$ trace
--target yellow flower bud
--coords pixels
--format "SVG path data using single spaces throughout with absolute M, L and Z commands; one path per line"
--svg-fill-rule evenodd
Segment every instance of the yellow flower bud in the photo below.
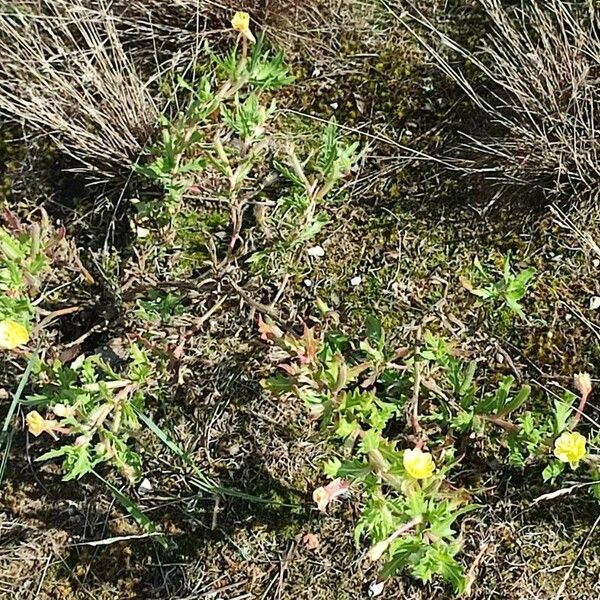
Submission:
M 247 39 L 251 42 L 254 43 L 256 40 L 254 36 L 250 30 L 250 16 L 247 12 L 243 11 L 237 11 L 233 17 L 231 22 L 233 29 L 239 32 Z
M 0 350 L 11 350 L 21 345 L 26 344 L 29 340 L 29 334 L 26 328 L 22 325 L 12 320 L 7 319 L 0 322 Z
M 403 460 L 403 464 L 405 469 L 410 476 L 416 479 L 424 479 L 429 477 L 433 474 L 435 467 L 431 454 L 424 452 L 419 448 L 409 449 L 404 451 Z
M 561 462 L 568 463 L 573 469 L 577 468 L 580 461 L 586 454 L 586 438 L 578 432 L 565 432 L 555 441 L 554 450 L 554 454 Z

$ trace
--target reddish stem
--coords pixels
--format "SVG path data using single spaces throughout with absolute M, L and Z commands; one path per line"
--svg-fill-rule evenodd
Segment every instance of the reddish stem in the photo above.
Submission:
M 584 392 L 586 393 L 582 393 L 580 401 L 578 406 L 576 410 L 576 413 L 573 420 L 573 428 L 577 425 L 580 420 L 585 408 L 589 394 L 589 392 Z

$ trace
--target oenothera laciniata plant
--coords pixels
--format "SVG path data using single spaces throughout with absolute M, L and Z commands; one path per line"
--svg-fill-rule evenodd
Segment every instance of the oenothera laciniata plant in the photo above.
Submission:
M 149 150 L 149 161 L 137 167 L 138 171 L 162 185 L 167 193 L 165 199 L 138 202 L 138 236 L 151 239 L 152 229 L 157 227 L 172 235 L 192 227 L 209 229 L 216 208 L 228 208 L 230 231 L 227 242 L 227 253 L 242 256 L 256 269 L 275 268 L 285 272 L 286 258 L 320 231 L 328 219 L 320 207 L 350 170 L 356 157 L 357 143 L 346 144 L 339 138 L 336 124 L 333 120 L 319 136 L 296 135 L 297 122 L 283 117 L 277 109 L 276 97 L 279 90 L 293 81 L 283 61 L 283 54 L 267 49 L 263 35 L 254 36 L 250 30 L 249 17 L 246 13 L 237 13 L 231 24 L 240 35 L 227 54 L 219 56 L 206 47 L 206 65 L 197 80 L 191 83 L 179 78 L 177 84 L 180 109 L 170 118 L 163 118 L 161 140 Z M 212 218 L 205 207 L 205 199 L 211 200 Z M 200 209 L 207 215 L 204 223 L 197 218 Z M 223 240 L 222 231 L 215 238 Z M 295 145 L 294 138 L 303 140 Z
M 533 457 L 547 462 L 552 454 L 561 463 L 582 460 L 580 443 L 566 426 L 537 442 L 522 423 L 528 413 L 521 410 L 531 391 L 526 385 L 513 391 L 514 379 L 507 375 L 495 386 L 479 386 L 476 377 L 476 361 L 466 361 L 454 346 L 429 333 L 412 346 L 391 352 L 386 349 L 384 333 L 375 321 L 371 321 L 366 339 L 357 344 L 340 333 L 322 332 L 306 327 L 301 336 L 286 334 L 278 326 L 260 319 L 259 326 L 262 338 L 277 348 L 276 355 L 282 373 L 264 382 L 265 387 L 274 394 L 300 398 L 308 407 L 311 416 L 321 422 L 321 430 L 339 443 L 339 454 L 324 465 L 324 473 L 331 478 L 330 483 L 315 490 L 313 496 L 318 508 L 324 511 L 335 498 L 352 492 L 360 499 L 362 510 L 355 531 L 356 544 L 365 536 L 372 544 L 367 556 L 373 561 L 383 560 L 382 580 L 405 568 L 421 581 L 429 581 L 435 574 L 447 580 L 460 592 L 467 588 L 468 578 L 457 557 L 461 544 L 455 523 L 460 516 L 474 509 L 469 492 L 451 478 L 458 462 L 455 440 L 479 438 L 497 455 L 499 446 L 505 448 L 505 455 L 519 447 L 525 452 L 535 450 Z M 511 421 L 514 412 L 519 412 L 518 421 Z
M 463 569 L 455 557 L 461 547 L 453 525 L 458 517 L 474 508 L 466 491 L 449 483 L 448 474 L 457 463 L 453 446 L 410 432 L 406 419 L 406 412 L 414 398 L 415 374 L 415 353 L 405 348 L 390 353 L 385 349 L 383 333 L 379 329 L 356 347 L 343 336 L 332 334 L 318 334 L 306 326 L 302 336 L 285 335 L 277 326 L 260 321 L 260 330 L 264 339 L 276 345 L 287 359 L 280 366 L 284 372 L 264 383 L 272 393 L 296 396 L 306 402 L 312 416 L 321 421 L 321 429 L 340 442 L 341 457 L 330 460 L 324 467 L 325 474 L 332 478 L 331 483 L 315 490 L 313 496 L 319 509 L 324 511 L 335 497 L 352 489 L 362 500 L 362 511 L 354 534 L 358 545 L 364 534 L 372 543 L 368 556 L 371 561 L 386 560 L 380 575 L 385 578 L 404 568 L 423 581 L 427 581 L 437 574 L 451 582 L 457 590 L 463 590 L 467 582 Z M 388 433 L 394 423 L 400 426 L 399 440 L 392 438 Z
M 27 399 L 27 404 L 36 408 L 28 413 L 26 419 L 29 432 L 36 437 L 46 434 L 52 437 L 58 446 L 39 457 L 38 461 L 61 457 L 65 480 L 77 479 L 91 472 L 101 463 L 108 463 L 116 467 L 129 482 L 134 483 L 141 474 L 141 460 L 132 443 L 140 426 L 137 414 L 143 408 L 144 388 L 152 371 L 147 354 L 134 344 L 130 348 L 130 362 L 122 376 L 97 355 L 81 356 L 67 366 L 57 359 L 48 365 L 42 363 L 38 364 L 38 391 Z
M 29 352 L 26 347 L 39 310 L 36 300 L 44 282 L 52 276 L 53 260 L 59 252 L 65 251 L 64 230 L 53 231 L 44 213 L 40 221 L 27 226 L 21 223 L 14 215 L 6 213 L 7 226 L 0 229 L 0 351 L 14 352 L 28 359 L 36 393 L 20 404 L 36 407 L 25 416 L 29 432 L 35 436 L 46 433 L 61 445 L 37 460 L 62 457 L 66 479 L 78 478 L 91 471 L 101 462 L 112 462 L 130 482 L 139 476 L 139 457 L 128 445 L 129 438 L 139 426 L 134 408 L 141 407 L 142 394 L 141 389 L 150 370 L 146 354 L 133 345 L 130 351 L 131 361 L 124 376 L 120 376 L 98 356 L 81 356 L 67 366 L 57 359 L 47 363 L 39 356 L 45 354 L 44 348 L 38 348 L 38 354 Z
M 43 212 L 39 221 L 26 225 L 19 221 L 15 215 L 7 211 L 5 215 L 6 226 L 0 226 L 0 351 L 11 351 L 28 343 L 35 316 L 34 302 L 45 280 L 52 275 L 51 262 L 55 254 L 63 248 L 64 229 L 54 230 L 50 227 L 47 216 Z

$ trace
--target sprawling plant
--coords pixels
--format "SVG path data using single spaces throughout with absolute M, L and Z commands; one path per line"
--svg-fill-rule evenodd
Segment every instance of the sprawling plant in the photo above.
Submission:
M 477 361 L 466 361 L 453 345 L 429 333 L 413 346 L 390 352 L 386 347 L 384 333 L 376 322 L 371 321 L 367 338 L 357 345 L 340 333 L 319 333 L 306 327 L 302 336 L 285 334 L 277 325 L 260 320 L 261 337 L 277 347 L 276 355 L 282 372 L 264 383 L 273 394 L 297 397 L 307 405 L 313 418 L 320 421 L 322 430 L 339 444 L 338 455 L 324 465 L 324 473 L 333 480 L 313 492 L 318 508 L 324 511 L 333 499 L 350 491 L 357 493 L 363 507 L 354 533 L 357 545 L 365 535 L 372 544 L 367 556 L 373 561 L 385 560 L 380 577 L 384 579 L 404 568 L 425 583 L 437 574 L 451 583 L 458 592 L 465 590 L 469 580 L 457 557 L 461 544 L 455 524 L 459 517 L 475 509 L 470 492 L 453 479 L 453 470 L 468 454 L 468 441 L 479 437 L 491 451 L 503 447 L 519 466 L 535 461 L 549 464 L 544 472 L 545 480 L 558 475 L 567 462 L 574 468 L 583 460 L 594 477 L 593 457 L 586 456 L 585 438 L 576 432 L 561 403 L 554 415 L 535 415 L 522 409 L 531 392 L 528 384 L 514 390 L 514 377 L 506 376 L 496 385 L 477 385 Z M 510 420 L 515 412 L 518 420 Z
M 214 233 L 213 244 L 223 247 L 226 260 L 243 257 L 257 270 L 286 271 L 294 253 L 321 230 L 328 218 L 320 207 L 349 172 L 356 158 L 357 143 L 346 144 L 339 137 L 335 121 L 331 121 L 318 141 L 311 138 L 305 147 L 298 148 L 290 141 L 297 122 L 283 116 L 277 108 L 276 93 L 293 80 L 285 66 L 282 53 L 267 49 L 263 35 L 253 37 L 246 16 L 236 16 L 232 22 L 240 36 L 229 52 L 221 56 L 206 48 L 207 66 L 194 82 L 177 79 L 177 88 L 183 98 L 171 119 L 163 118 L 161 139 L 149 150 L 150 158 L 136 169 L 165 188 L 166 195 L 161 200 L 138 202 L 138 236 L 145 237 L 154 232 L 173 237 L 193 229 Z M 230 231 L 223 246 L 223 215 Z
M 0 227 L 0 350 L 12 350 L 28 342 L 30 332 L 35 315 L 33 301 L 39 293 L 44 278 L 50 274 L 51 258 L 59 248 L 64 236 L 64 231 L 52 231 L 45 217 L 39 222 L 35 222 L 28 226 L 21 224 L 14 215 L 7 213 L 7 227 Z
M 63 458 L 64 480 L 80 478 L 89 473 L 100 463 L 109 463 L 116 467 L 129 482 L 137 481 L 141 473 L 141 459 L 132 446 L 131 441 L 140 426 L 137 414 L 142 409 L 144 397 L 143 389 L 152 370 L 146 353 L 133 344 L 130 350 L 131 359 L 123 376 L 119 375 L 109 364 L 96 355 L 86 356 L 82 355 L 68 366 L 57 360 L 48 365 L 40 364 L 39 381 L 44 382 L 36 393 L 28 398 L 27 404 L 37 408 L 28 413 L 26 419 L 29 431 L 36 437 L 46 433 L 55 439 L 59 447 L 43 454 L 37 460 Z M 51 416 L 47 418 L 40 414 L 40 410 Z

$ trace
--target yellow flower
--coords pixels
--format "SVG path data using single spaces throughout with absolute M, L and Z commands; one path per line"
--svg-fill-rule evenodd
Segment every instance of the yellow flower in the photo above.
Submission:
M 429 477 L 433 474 L 435 467 L 431 454 L 424 452 L 419 448 L 405 450 L 403 457 L 403 465 L 409 475 L 416 479 L 424 479 Z
M 555 441 L 554 454 L 561 462 L 568 463 L 573 469 L 577 468 L 580 460 L 583 459 L 586 454 L 586 438 L 578 432 L 565 432 Z
M 239 32 L 247 39 L 251 42 L 254 43 L 256 40 L 254 36 L 250 30 L 250 16 L 247 12 L 243 11 L 237 11 L 233 17 L 231 22 L 233 29 Z
M 11 350 L 23 344 L 26 344 L 29 340 L 29 335 L 27 329 L 22 325 L 14 321 L 7 319 L 0 322 L 0 350 Z
M 27 414 L 26 418 L 26 422 L 29 432 L 36 437 L 45 432 L 52 436 L 55 440 L 59 438 L 55 433 L 69 433 L 70 431 L 68 428 L 60 426 L 57 421 L 50 419 L 46 419 L 40 415 L 37 411 L 34 410 Z
M 32 411 L 27 414 L 26 421 L 29 432 L 36 437 L 47 431 L 52 429 L 52 425 L 56 422 L 49 421 L 41 416 L 37 411 Z

